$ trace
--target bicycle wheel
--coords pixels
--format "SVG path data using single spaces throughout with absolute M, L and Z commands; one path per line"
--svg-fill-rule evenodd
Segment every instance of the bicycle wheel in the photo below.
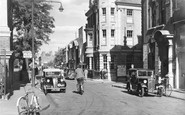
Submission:
M 167 84 L 165 88 L 165 94 L 166 96 L 170 96 L 172 92 L 172 86 L 169 84 Z
M 28 104 L 26 98 L 22 96 L 23 97 L 18 98 L 17 103 L 18 115 L 27 115 L 28 111 L 28 107 L 29 109 Z

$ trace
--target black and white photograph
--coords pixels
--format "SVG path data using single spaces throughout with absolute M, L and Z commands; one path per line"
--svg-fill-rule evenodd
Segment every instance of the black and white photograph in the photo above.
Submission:
M 185 115 L 185 6 L 185 0 L 0 0 L 0 115 Z

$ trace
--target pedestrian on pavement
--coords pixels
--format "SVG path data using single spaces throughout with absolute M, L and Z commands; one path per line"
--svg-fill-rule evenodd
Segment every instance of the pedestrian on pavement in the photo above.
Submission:
M 75 69 L 76 76 L 75 77 L 77 81 L 77 90 L 79 93 L 79 86 L 82 85 L 81 89 L 82 87 L 81 91 L 82 90 L 83 93 L 84 91 L 83 92 L 84 87 L 83 89 L 84 85 L 84 78 L 85 78 L 83 70 L 81 67 L 81 65 L 78 65 L 76 71 Z
M 88 68 L 85 68 L 84 72 L 85 78 L 86 80 L 88 76 Z

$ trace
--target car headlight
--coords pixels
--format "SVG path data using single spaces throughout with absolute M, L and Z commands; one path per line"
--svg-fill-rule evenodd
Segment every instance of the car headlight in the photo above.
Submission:
M 61 79 L 59 80 L 62 82 L 65 80 Z
M 147 83 L 147 80 L 142 81 L 145 83 Z
M 47 82 L 50 82 L 49 78 L 48 80 L 47 78 Z

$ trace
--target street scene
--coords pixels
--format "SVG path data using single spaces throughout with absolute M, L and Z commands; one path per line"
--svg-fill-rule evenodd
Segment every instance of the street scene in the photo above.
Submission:
M 1 0 L 0 3 L 0 98 L 0 115 L 185 115 L 185 18 L 185 0 L 25 0 Z
M 154 114 L 163 115 L 181 115 L 185 114 L 184 105 L 185 101 L 185 97 L 184 99 L 180 99 L 169 97 L 157 97 L 157 96 L 153 94 L 149 94 L 149 95 L 142 98 L 139 97 L 135 94 L 129 94 L 125 88 L 122 88 L 112 87 L 113 84 L 117 85 L 116 84 L 111 82 L 106 82 L 106 80 L 103 84 L 101 80 L 97 81 L 87 80 L 85 83 L 85 91 L 83 95 L 80 95 L 73 92 L 75 89 L 76 85 L 76 81 L 67 81 L 68 86 L 65 94 L 61 93 L 50 93 L 46 96 L 49 101 L 50 101 L 51 105 L 49 109 L 45 111 L 43 111 L 44 114 L 49 115 L 53 114 L 54 115 L 63 115 L 61 114 L 70 115 L 123 115 L 121 114 L 130 115 L 156 115 Z M 185 96 L 184 94 L 180 94 L 180 95 Z

